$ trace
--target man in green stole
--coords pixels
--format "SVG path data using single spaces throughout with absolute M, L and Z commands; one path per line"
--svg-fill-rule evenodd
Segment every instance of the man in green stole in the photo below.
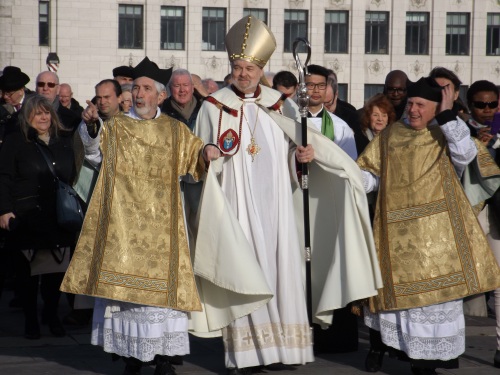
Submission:
M 387 126 L 378 138 L 369 144 L 357 162 L 362 170 L 366 192 L 379 190 L 374 223 L 374 234 L 384 285 L 377 296 L 370 299 L 370 312 L 366 308 L 365 322 L 371 329 L 371 346 L 365 365 L 367 371 L 374 372 L 380 369 L 385 350 L 392 349 L 400 351 L 400 356 L 409 356 L 413 374 L 434 374 L 437 367 L 452 368 L 458 366 L 458 356 L 465 351 L 465 326 L 461 298 L 497 288 L 500 284 L 500 271 L 459 180 L 465 169 L 478 152 L 465 123 L 452 114 L 453 92 L 451 87 L 441 88 L 432 78 L 422 78 L 408 89 L 407 118 Z

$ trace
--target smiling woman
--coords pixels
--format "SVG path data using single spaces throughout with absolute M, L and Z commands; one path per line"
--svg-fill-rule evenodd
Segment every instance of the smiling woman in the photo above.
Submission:
M 40 278 L 44 304 L 41 323 L 48 324 L 51 333 L 55 336 L 65 336 L 65 331 L 57 315 L 58 305 L 60 296 L 59 287 L 69 260 L 70 247 L 74 245 L 76 240 L 76 233 L 60 228 L 57 223 L 56 210 L 56 181 L 39 149 L 43 149 L 51 158 L 58 177 L 61 181 L 71 185 L 76 173 L 72 134 L 62 127 L 51 104 L 46 98 L 39 95 L 33 95 L 25 100 L 19 116 L 19 132 L 11 133 L 4 141 L 0 155 L 0 227 L 7 231 L 6 248 L 13 250 L 14 265 L 25 317 L 25 337 L 29 339 L 40 339 L 40 330 L 37 309 L 37 295 Z

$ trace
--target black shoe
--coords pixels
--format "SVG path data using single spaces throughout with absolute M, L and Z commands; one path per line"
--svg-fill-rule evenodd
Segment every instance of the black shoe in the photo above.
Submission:
M 156 365 L 154 373 L 154 375 L 175 375 L 177 374 L 174 368 L 169 360 L 170 357 L 166 356 L 156 355 L 155 358 Z
M 66 332 L 60 321 L 58 317 L 54 317 L 48 321 L 48 325 L 49 329 L 53 336 L 58 337 L 64 337 L 66 334 Z
M 166 356 L 169 362 L 173 365 L 183 365 L 183 357 L 178 355 L 174 356 Z
M 74 326 L 85 326 L 89 324 L 91 322 L 93 310 L 91 309 L 83 309 L 79 310 L 72 310 L 68 315 L 64 317 L 63 322 L 65 325 Z
M 437 373 L 435 369 L 433 368 L 425 368 L 417 367 L 412 365 L 411 368 L 412 374 L 415 375 L 437 375 Z
M 384 350 L 378 350 L 370 349 L 370 350 L 365 360 L 365 370 L 368 372 L 377 372 L 381 369 L 382 365 L 383 359 L 385 352 Z
M 268 371 L 293 371 L 297 369 L 295 367 L 291 365 L 287 365 L 282 363 L 275 363 L 268 365 L 264 366 L 264 368 Z
M 126 364 L 126 366 L 123 375 L 139 375 L 141 374 L 142 362 L 139 360 L 135 358 L 131 357 L 123 357 L 123 359 Z
M 26 330 L 24 336 L 27 339 L 32 340 L 36 340 L 40 339 L 40 330 L 38 329 L 34 329 L 32 330 Z
M 28 318 L 25 318 L 25 332 L 24 337 L 27 339 L 31 340 L 35 340 L 40 339 L 40 328 L 38 322 L 38 320 L 35 315 Z
M 227 375 L 248 375 L 252 374 L 252 373 L 251 369 L 247 368 L 228 368 L 227 371 Z
M 499 368 L 500 368 L 500 350 L 497 349 L 495 353 L 494 360 L 494 367 Z

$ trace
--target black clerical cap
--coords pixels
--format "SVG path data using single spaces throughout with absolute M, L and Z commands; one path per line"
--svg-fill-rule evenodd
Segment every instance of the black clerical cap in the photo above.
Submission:
M 153 62 L 146 56 L 133 70 L 133 78 L 136 79 L 140 77 L 147 77 L 165 85 L 166 86 L 171 78 L 172 68 L 168 69 L 160 69 L 157 64 Z
M 11 66 L 7 66 L 3 69 L 3 73 L 0 79 L 0 90 L 7 92 L 12 91 L 18 90 L 24 87 L 31 79 L 24 73 L 23 73 L 19 67 Z
M 442 88 L 433 78 L 429 77 L 422 77 L 416 82 L 410 85 L 407 89 L 407 97 L 420 97 L 432 101 L 437 102 L 441 102 L 442 98 Z
M 112 72 L 113 72 L 113 77 L 121 76 L 126 77 L 133 78 L 133 68 L 129 66 L 121 66 L 114 68 Z

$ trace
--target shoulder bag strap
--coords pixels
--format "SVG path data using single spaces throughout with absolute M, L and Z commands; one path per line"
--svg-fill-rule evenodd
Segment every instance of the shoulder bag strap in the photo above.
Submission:
M 51 172 L 56 179 L 59 180 L 52 162 L 46 151 L 44 150 L 42 146 L 38 144 L 36 140 L 33 141 L 35 145 L 39 150 L 44 158 Z

